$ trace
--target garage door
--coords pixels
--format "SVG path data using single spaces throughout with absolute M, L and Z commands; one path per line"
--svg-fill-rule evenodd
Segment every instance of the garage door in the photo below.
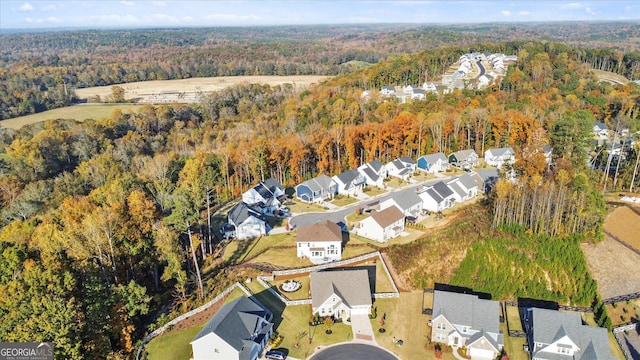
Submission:
M 469 354 L 473 360 L 495 359 L 494 352 L 490 350 L 472 348 L 470 349 L 469 350 Z

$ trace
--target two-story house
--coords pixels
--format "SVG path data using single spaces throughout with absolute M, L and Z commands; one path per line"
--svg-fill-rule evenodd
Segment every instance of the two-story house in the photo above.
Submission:
M 229 211 L 228 216 L 228 222 L 235 230 L 234 235 L 236 239 L 241 240 L 258 237 L 267 234 L 271 229 L 270 225 L 268 224 L 264 215 L 260 208 L 256 205 L 249 205 L 244 202 L 240 202 Z
M 330 316 L 336 318 L 346 319 L 356 315 L 367 316 L 371 313 L 372 299 L 372 294 L 371 287 L 367 270 L 337 270 L 314 272 L 310 273 L 310 288 L 312 303 L 312 314 L 317 314 L 322 317 Z
M 299 228 L 296 235 L 296 239 L 297 257 L 302 258 L 308 258 L 312 263 L 317 264 L 340 260 L 342 251 L 342 231 L 339 225 L 328 220 L 323 222 Z
M 361 193 L 365 183 L 365 179 L 363 175 L 356 169 L 351 169 L 339 174 L 332 177 L 332 181 L 336 184 L 336 189 L 338 194 L 349 196 L 355 196 L 360 193 Z
M 379 242 L 386 242 L 401 235 L 404 230 L 405 222 L 405 215 L 395 206 L 391 206 L 383 210 L 377 211 L 372 211 L 370 216 L 360 221 L 360 223 L 353 229 L 357 234 Z
M 582 320 L 579 314 L 536 308 L 527 308 L 524 317 L 525 330 L 527 334 L 528 348 L 532 360 L 612 360 L 617 358 L 611 352 L 609 344 L 607 329 L 582 325 Z
M 385 188 L 384 181 L 387 176 L 387 170 L 385 166 L 378 160 L 373 160 L 358 167 L 358 171 L 363 175 L 366 184 L 370 186 L 374 186 L 380 188 Z
M 191 342 L 193 355 L 192 360 L 214 360 L 218 359 L 241 360 L 255 360 L 260 356 L 273 332 L 272 314 L 260 305 L 246 297 L 242 296 L 223 306 L 207 323 Z
M 311 203 L 319 202 L 333 197 L 337 191 L 337 187 L 331 178 L 325 175 L 322 175 L 306 181 L 296 186 L 296 197 L 301 200 Z
M 443 153 L 439 152 L 439 153 L 430 154 L 421 156 L 417 161 L 417 169 L 433 174 L 438 172 L 442 172 L 447 170 L 449 166 L 449 161 Z

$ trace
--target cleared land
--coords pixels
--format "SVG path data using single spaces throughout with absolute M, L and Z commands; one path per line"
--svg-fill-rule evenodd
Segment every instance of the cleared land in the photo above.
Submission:
M 600 70 L 591 70 L 598 78 L 600 80 L 608 81 L 613 83 L 626 84 L 630 82 L 627 78 L 621 75 L 611 72 L 604 71 Z
M 138 99 L 142 101 L 150 101 L 154 95 L 166 94 L 164 95 L 182 94 L 181 98 L 188 98 L 187 94 L 195 94 L 199 92 L 205 93 L 214 91 L 218 91 L 228 87 L 242 83 L 250 83 L 267 84 L 272 86 L 279 85 L 290 84 L 297 87 L 302 86 L 307 86 L 313 83 L 318 83 L 328 78 L 328 76 L 235 76 L 219 77 L 197 78 L 135 82 L 123 84 L 119 84 L 125 91 L 125 100 Z M 98 96 L 103 100 L 112 94 L 112 85 L 106 86 L 77 89 L 75 91 L 77 96 L 82 99 Z M 185 101 L 180 101 L 176 98 L 176 102 L 187 102 Z M 155 98 L 159 101 L 162 99 Z
M 61 108 L 55 109 L 35 114 L 0 121 L 0 126 L 5 128 L 18 129 L 23 126 L 48 120 L 55 119 L 72 119 L 80 121 L 91 119 L 95 120 L 110 116 L 114 109 L 119 109 L 124 113 L 129 113 L 136 112 L 143 105 L 121 104 L 98 104 L 86 105 L 82 104 Z
M 640 264 L 640 256 L 613 239 L 607 236 L 603 242 L 595 244 L 582 243 L 581 245 L 586 257 L 588 267 L 592 275 L 597 282 L 600 294 L 605 299 L 617 296 L 624 295 L 640 291 L 640 272 L 637 271 L 637 265 Z
M 611 214 L 609 214 L 605 222 L 605 230 L 634 248 L 640 251 L 640 215 L 627 206 L 617 207 Z
M 640 272 L 634 271 L 640 263 L 640 256 L 609 236 L 605 236 L 605 241 L 597 244 L 581 244 L 586 257 L 589 269 L 593 277 L 597 280 L 600 293 L 603 299 L 634 293 L 640 291 Z M 604 226 L 605 230 L 636 249 L 640 249 L 640 216 L 627 206 L 620 206 L 607 216 Z

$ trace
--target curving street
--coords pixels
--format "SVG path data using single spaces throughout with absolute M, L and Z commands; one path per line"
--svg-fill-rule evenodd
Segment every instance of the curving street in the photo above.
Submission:
M 386 350 L 375 346 L 355 343 L 349 343 L 347 344 L 342 344 L 329 347 L 310 357 L 310 360 L 341 360 L 345 359 L 356 360 L 397 360 L 397 357 Z
M 398 192 L 415 191 L 416 187 L 424 185 L 430 185 L 442 180 L 445 180 L 451 177 L 444 177 L 435 179 L 408 185 L 402 188 L 391 190 L 391 191 L 366 200 L 362 200 L 336 210 L 330 210 L 326 212 L 304 213 L 292 215 L 288 223 L 296 227 L 302 227 L 329 220 L 333 222 L 338 222 L 345 221 L 345 217 L 355 212 L 356 209 L 372 202 L 379 201 L 383 201 L 389 198 Z

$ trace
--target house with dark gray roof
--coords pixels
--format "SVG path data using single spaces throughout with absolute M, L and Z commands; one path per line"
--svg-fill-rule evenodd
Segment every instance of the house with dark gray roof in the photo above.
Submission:
M 433 315 L 431 323 L 432 329 L 432 341 L 441 343 L 454 347 L 466 347 L 468 355 L 473 359 L 495 359 L 504 346 L 504 337 L 500 330 L 500 302 L 481 299 L 475 295 L 436 290 L 433 296 Z
M 247 297 L 242 296 L 223 306 L 207 323 L 191 342 L 193 355 L 192 359 L 199 360 L 227 359 L 232 360 L 255 360 L 260 356 L 273 332 L 272 314 L 267 310 Z
M 372 211 L 370 216 L 361 220 L 358 225 L 355 226 L 353 230 L 356 234 L 379 242 L 386 242 L 401 235 L 404 230 L 405 224 L 405 215 L 395 206 L 391 206 L 387 208 L 379 211 Z
M 478 166 L 478 161 L 479 157 L 477 153 L 472 149 L 464 150 L 457 151 L 453 153 L 448 156 L 448 162 L 452 165 L 461 169 L 469 169 Z
M 430 186 L 424 186 L 418 190 L 418 196 L 422 199 L 423 209 L 433 212 L 437 212 L 442 211 L 455 205 L 456 199 L 453 191 L 447 184 L 442 181 L 440 181 Z
M 612 360 L 617 358 L 611 352 L 608 339 L 607 329 L 583 325 L 580 314 L 536 308 L 529 308 L 525 310 L 524 322 L 528 343 L 528 348 L 532 360 Z
M 332 181 L 336 184 L 336 189 L 338 194 L 349 196 L 355 196 L 360 193 L 361 193 L 365 183 L 365 179 L 363 175 L 356 169 L 351 169 L 339 174 L 332 177 Z
M 439 153 L 430 154 L 421 156 L 417 161 L 417 168 L 420 170 L 433 174 L 433 173 L 442 172 L 447 170 L 449 166 L 449 162 L 447 158 L 444 153 L 439 152 Z
M 240 202 L 228 212 L 228 223 L 235 228 L 235 238 L 241 240 L 258 237 L 267 234 L 271 229 L 271 228 L 260 208 L 256 205 L 250 205 L 244 202 Z
M 297 230 L 296 239 L 297 256 L 300 258 L 308 258 L 312 263 L 317 264 L 340 260 L 342 249 L 342 231 L 339 225 L 326 219 L 324 222 L 302 227 Z
M 474 180 L 478 186 L 478 190 L 484 193 L 488 193 L 492 191 L 495 184 L 500 178 L 499 173 L 497 169 L 479 169 L 475 172 L 471 176 Z
M 337 187 L 334 181 L 326 175 L 321 175 L 317 177 L 306 181 L 296 186 L 296 197 L 301 200 L 312 203 L 322 201 L 326 199 L 331 198 L 337 193 Z
M 322 317 L 331 316 L 337 318 L 346 319 L 354 315 L 367 315 L 371 313 L 372 299 L 372 294 L 371 287 L 367 270 L 353 270 L 344 269 L 337 270 L 314 272 L 310 273 L 310 288 L 312 303 L 312 314 L 317 314 Z
M 358 171 L 363 175 L 366 184 L 371 186 L 375 186 L 379 188 L 385 188 L 384 181 L 387 176 L 387 169 L 381 162 L 377 160 L 373 160 L 358 167 Z
M 265 181 L 259 183 L 250 189 L 243 193 L 242 198 L 245 203 L 249 205 L 256 205 L 260 207 L 264 213 L 273 213 L 277 208 L 281 206 L 286 197 L 285 195 L 284 188 L 278 181 L 273 178 L 270 178 Z
M 418 196 L 416 192 L 411 191 L 395 192 L 391 197 L 380 203 L 380 209 L 383 210 L 391 206 L 395 206 L 406 216 L 413 217 L 417 217 L 420 213 L 422 209 L 422 199 Z

